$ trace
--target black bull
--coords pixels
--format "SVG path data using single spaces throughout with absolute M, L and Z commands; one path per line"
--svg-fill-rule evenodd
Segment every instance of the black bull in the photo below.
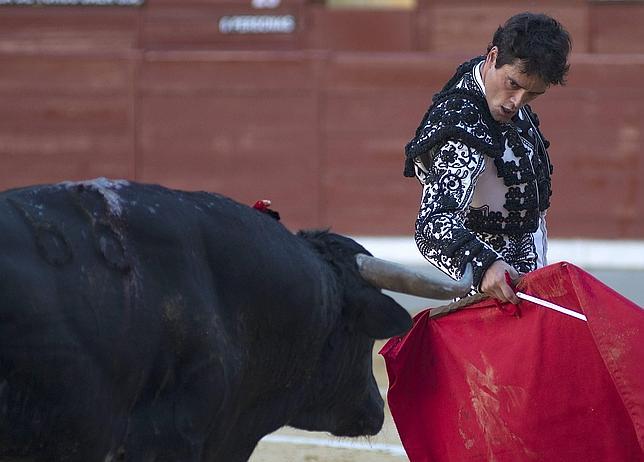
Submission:
M 326 232 L 302 232 L 294 235 L 271 217 L 216 194 L 174 191 L 157 186 L 104 180 L 39 186 L 8 191 L 0 195 L 0 456 L 14 460 L 55 461 L 245 461 L 263 436 L 284 425 L 348 436 L 377 434 L 383 423 L 383 404 L 370 367 L 373 340 L 403 333 L 411 326 L 407 312 L 359 275 L 354 255 L 368 252 L 349 238 Z

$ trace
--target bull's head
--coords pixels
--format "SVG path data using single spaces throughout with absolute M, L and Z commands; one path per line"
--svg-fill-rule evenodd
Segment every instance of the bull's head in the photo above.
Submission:
M 330 233 L 321 232 L 313 233 L 299 233 L 315 247 L 331 265 L 336 275 L 338 297 L 341 305 L 341 313 L 329 335 L 318 363 L 317 377 L 312 378 L 307 402 L 297 417 L 291 421 L 290 425 L 307 430 L 328 431 L 339 436 L 373 435 L 381 430 L 384 417 L 384 405 L 372 372 L 372 352 L 375 339 L 383 339 L 402 334 L 411 327 L 411 318 L 407 311 L 390 297 L 382 293 L 380 289 L 387 289 L 408 294 L 433 298 L 450 298 L 466 294 L 471 285 L 471 268 L 467 272 L 465 280 L 458 282 L 429 271 L 422 271 L 374 258 L 360 245 L 348 238 Z

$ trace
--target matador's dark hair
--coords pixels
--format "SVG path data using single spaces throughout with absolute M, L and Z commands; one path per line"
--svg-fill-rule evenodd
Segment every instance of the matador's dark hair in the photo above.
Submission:
M 565 78 L 569 69 L 568 58 L 572 45 L 570 35 L 558 21 L 544 14 L 538 14 L 526 12 L 515 15 L 508 19 L 504 25 L 498 28 L 493 37 L 492 42 L 488 47 L 488 53 L 494 45 L 499 49 L 495 67 L 499 68 L 506 64 L 512 64 L 518 59 L 523 70 L 526 74 L 539 76 L 547 85 L 565 85 Z

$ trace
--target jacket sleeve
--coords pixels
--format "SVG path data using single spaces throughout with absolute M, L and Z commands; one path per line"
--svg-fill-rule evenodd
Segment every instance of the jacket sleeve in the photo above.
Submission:
M 461 277 L 468 262 L 472 262 L 474 273 L 473 289 L 478 290 L 484 273 L 492 263 L 502 257 L 489 246 L 478 239 L 464 224 L 468 208 L 472 200 L 477 179 L 485 169 L 485 157 L 481 152 L 469 147 L 462 142 L 450 140 L 441 145 L 433 154 L 431 167 L 425 168 L 416 167 L 417 176 L 423 185 L 421 205 L 416 223 L 415 238 L 419 250 L 428 261 L 441 270 L 456 279 Z

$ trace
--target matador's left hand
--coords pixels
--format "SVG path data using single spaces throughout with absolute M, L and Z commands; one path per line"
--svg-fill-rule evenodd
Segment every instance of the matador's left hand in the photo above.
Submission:
M 508 302 L 516 305 L 519 303 L 519 299 L 506 279 L 505 272 L 509 274 L 511 280 L 514 281 L 519 278 L 519 273 L 511 266 L 502 260 L 497 260 L 488 268 L 483 277 L 480 288 L 483 293 L 502 302 Z

